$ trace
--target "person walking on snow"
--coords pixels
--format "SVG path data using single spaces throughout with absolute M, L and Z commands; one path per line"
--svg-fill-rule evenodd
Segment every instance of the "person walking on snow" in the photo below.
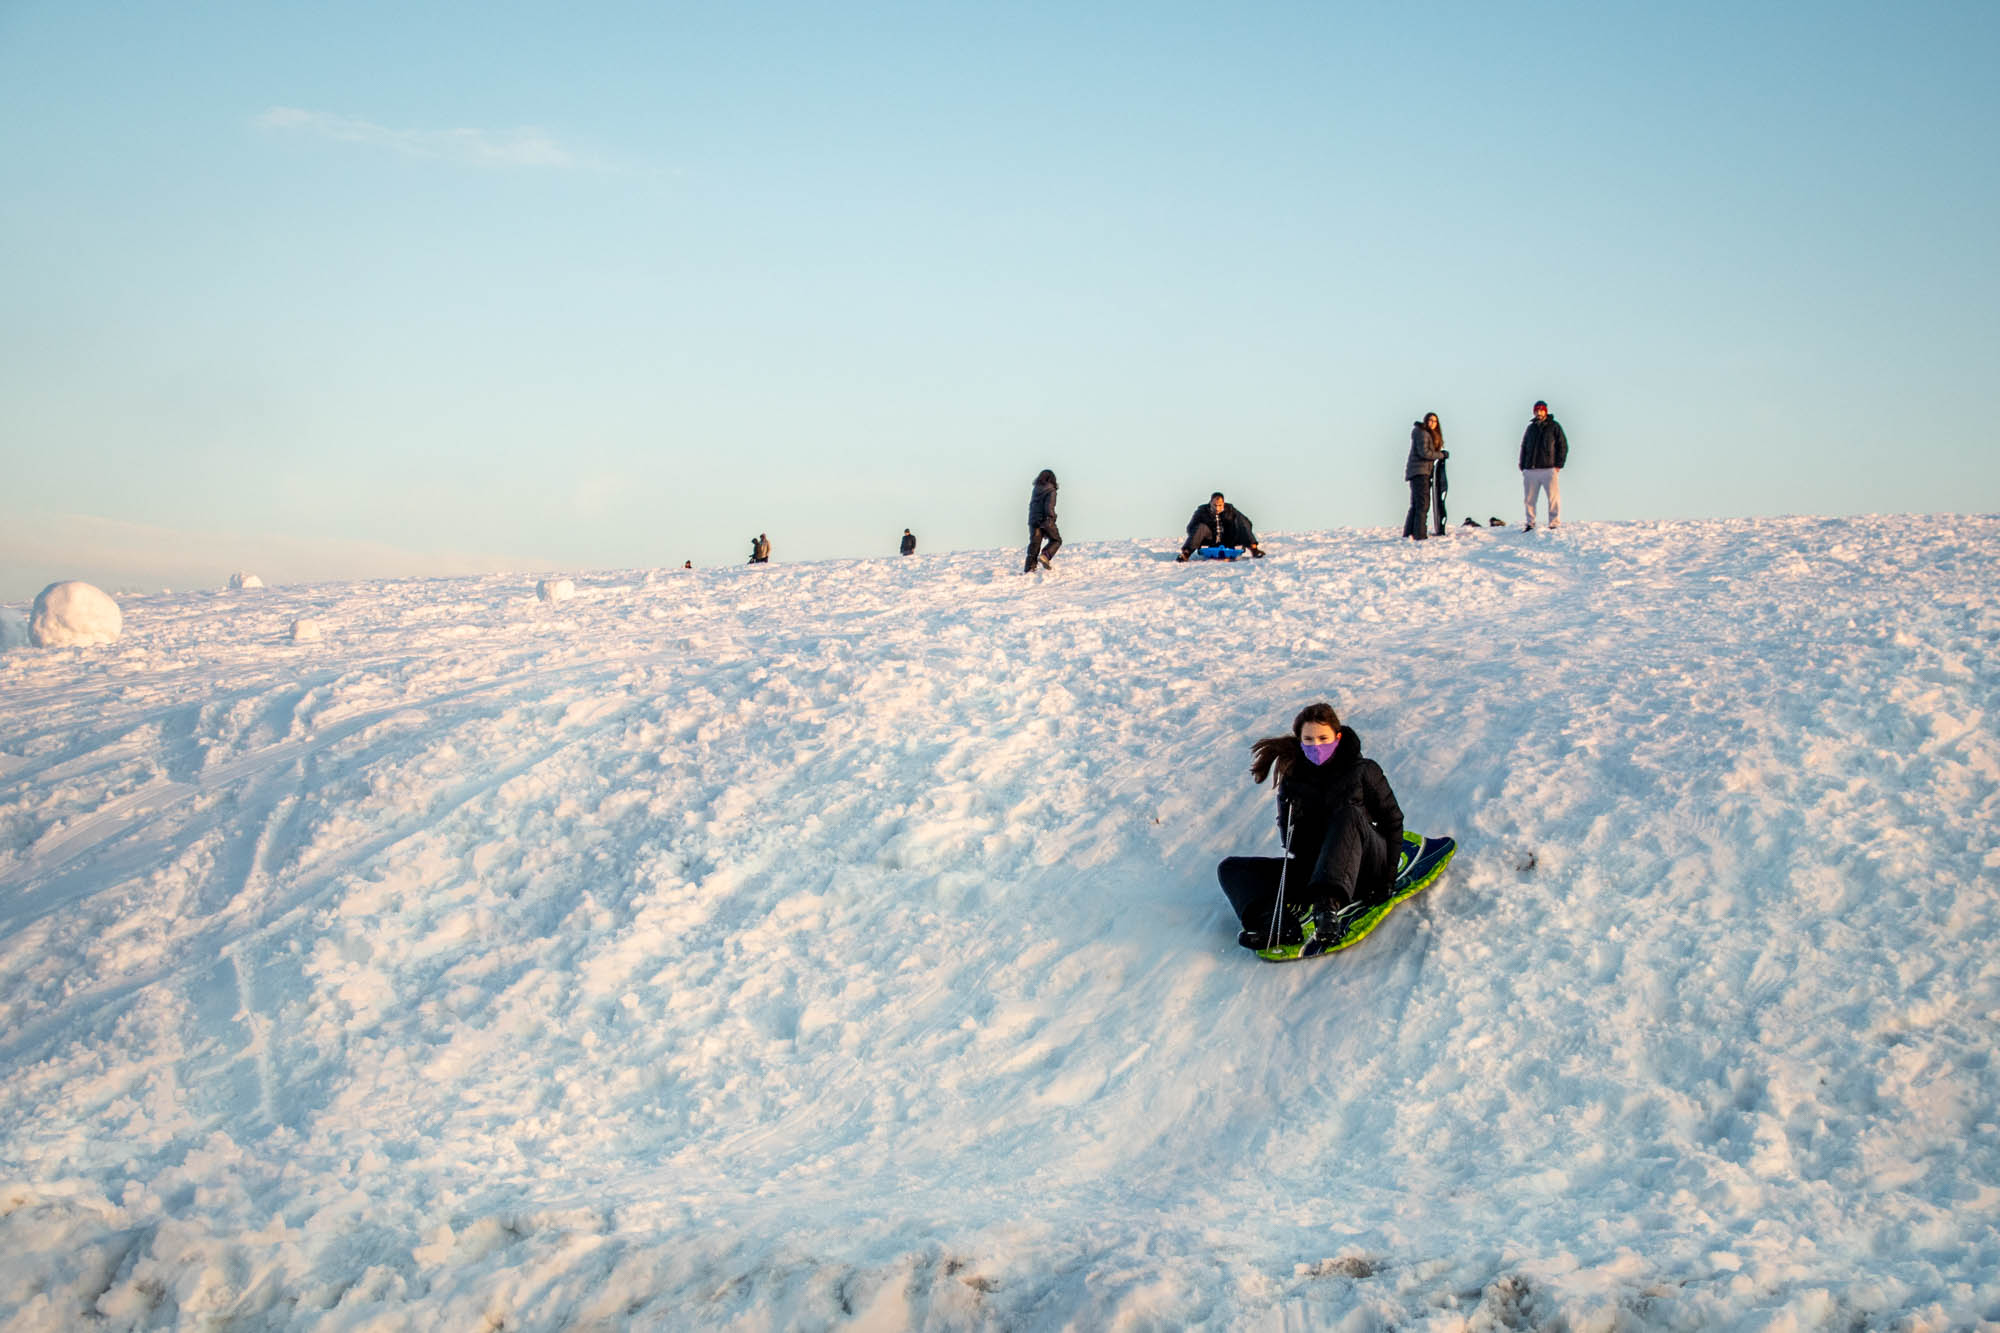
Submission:
M 1363 756 L 1359 734 L 1342 726 L 1330 703 L 1311 703 L 1295 717 L 1290 734 L 1259 739 L 1252 746 L 1251 776 L 1260 784 L 1275 770 L 1278 822 L 1286 857 L 1227 857 L 1216 867 L 1219 883 L 1243 926 L 1238 943 L 1253 950 L 1300 942 L 1309 919 L 1313 932 L 1301 954 L 1311 957 L 1344 938 L 1352 924 L 1372 906 L 1393 896 L 1403 838 L 1403 814 L 1380 766 Z M 1268 937 L 1282 882 L 1284 902 L 1276 940 Z
M 1421 541 L 1425 539 L 1430 516 L 1434 469 L 1441 474 L 1444 459 L 1449 457 L 1444 447 L 1439 419 L 1435 413 L 1430 413 L 1423 420 L 1413 423 L 1410 450 L 1406 464 L 1405 478 L 1410 488 L 1410 503 L 1403 531 L 1403 538 Z M 1438 536 L 1443 534 L 1441 488 L 1438 509 Z
M 1566 465 L 1567 443 L 1563 428 L 1549 413 L 1546 401 L 1537 401 L 1522 440 L 1519 465 L 1524 484 L 1525 532 L 1535 528 L 1537 491 L 1546 491 L 1547 526 L 1551 529 L 1558 527 L 1560 520 L 1559 472 Z
M 1034 573 L 1038 567 L 1052 568 L 1052 559 L 1063 542 L 1057 525 L 1056 504 L 1058 484 L 1055 474 L 1046 468 L 1034 480 L 1028 514 L 1029 535 L 1024 573 Z
M 912 555 L 916 549 L 916 540 L 910 529 L 906 528 L 902 536 L 900 546 L 900 555 L 905 556 Z
M 1250 519 L 1226 501 L 1223 492 L 1212 493 L 1210 501 L 1193 512 L 1186 529 L 1186 539 L 1176 559 L 1185 563 L 1197 549 L 1208 546 L 1247 547 L 1253 557 L 1261 558 L 1263 554 Z

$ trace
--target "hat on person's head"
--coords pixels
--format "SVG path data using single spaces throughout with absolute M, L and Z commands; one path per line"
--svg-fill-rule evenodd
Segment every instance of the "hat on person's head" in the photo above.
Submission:
M 1547 402 L 1538 400 L 1534 405 L 1534 409 L 1547 410 Z

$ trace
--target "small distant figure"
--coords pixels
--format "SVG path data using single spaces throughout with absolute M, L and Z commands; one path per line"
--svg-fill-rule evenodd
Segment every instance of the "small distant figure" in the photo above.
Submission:
M 1198 548 L 1216 546 L 1247 548 L 1254 558 L 1264 557 L 1251 520 L 1227 501 L 1223 493 L 1219 491 L 1213 493 L 1208 503 L 1195 509 L 1187 525 L 1186 538 L 1177 559 L 1186 562 Z
M 903 532 L 900 545 L 900 554 L 906 557 L 915 553 L 916 547 L 916 539 L 908 527 Z
M 1523 477 L 1525 517 L 1524 531 L 1532 531 L 1536 525 L 1537 492 L 1546 492 L 1547 527 L 1552 530 L 1560 525 L 1559 472 L 1566 465 L 1567 443 L 1563 427 L 1550 415 L 1546 401 L 1537 401 L 1533 408 L 1533 418 L 1525 430 L 1520 450 L 1519 465 Z
M 1420 541 L 1426 538 L 1426 530 L 1431 520 L 1433 473 L 1441 471 L 1448 454 L 1444 449 L 1440 421 L 1434 412 L 1413 424 L 1410 448 L 1406 465 L 1405 478 L 1410 488 L 1410 503 L 1403 531 L 1403 538 Z M 1436 514 L 1437 535 L 1444 535 L 1442 489 L 1438 493 Z
M 771 543 L 765 534 L 760 533 L 751 540 L 751 547 L 750 564 L 761 564 L 770 562 Z
M 1056 503 L 1059 484 L 1052 470 L 1043 469 L 1033 483 L 1028 514 L 1029 534 L 1024 573 L 1035 572 L 1038 565 L 1044 569 L 1052 569 L 1052 559 L 1063 543 L 1057 524 Z
M 685 570 L 693 570 L 694 568 L 691 560 L 685 560 L 682 567 Z

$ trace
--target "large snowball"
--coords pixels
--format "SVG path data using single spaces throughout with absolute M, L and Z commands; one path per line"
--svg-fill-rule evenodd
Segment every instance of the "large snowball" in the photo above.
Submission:
M 291 624 L 290 635 L 292 642 L 297 643 L 320 642 L 323 636 L 323 627 L 320 621 L 307 617 L 296 618 Z
M 122 633 L 122 615 L 114 600 L 95 586 L 79 581 L 65 581 L 49 585 L 36 597 L 30 621 L 30 635 L 35 647 L 89 646 L 114 642 Z
M 260 589 L 264 587 L 262 579 L 255 574 L 244 571 L 237 571 L 231 575 L 228 584 L 231 590 Z
M 546 602 L 559 602 L 575 596 L 575 586 L 570 579 L 544 579 L 539 582 L 537 589 L 538 598 Z

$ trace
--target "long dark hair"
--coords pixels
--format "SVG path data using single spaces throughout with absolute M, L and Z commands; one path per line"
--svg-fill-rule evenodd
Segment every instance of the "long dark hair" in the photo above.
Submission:
M 1034 481 L 1037 486 L 1045 483 L 1051 487 L 1058 487 L 1057 477 L 1052 470 L 1043 469 Z
M 1433 438 L 1434 446 L 1439 448 L 1443 446 L 1444 438 L 1442 432 L 1441 418 L 1438 423 L 1434 428 L 1429 424 L 1433 418 L 1437 418 L 1437 414 L 1433 412 L 1425 414 L 1420 423 Z
M 1324 702 L 1316 702 L 1302 709 L 1294 719 L 1290 734 L 1262 738 L 1253 743 L 1251 773 L 1257 783 L 1263 783 L 1275 767 L 1281 782 L 1290 776 L 1298 763 L 1306 762 L 1299 738 L 1304 726 L 1314 722 L 1325 724 L 1339 734 L 1342 728 L 1333 706 Z

